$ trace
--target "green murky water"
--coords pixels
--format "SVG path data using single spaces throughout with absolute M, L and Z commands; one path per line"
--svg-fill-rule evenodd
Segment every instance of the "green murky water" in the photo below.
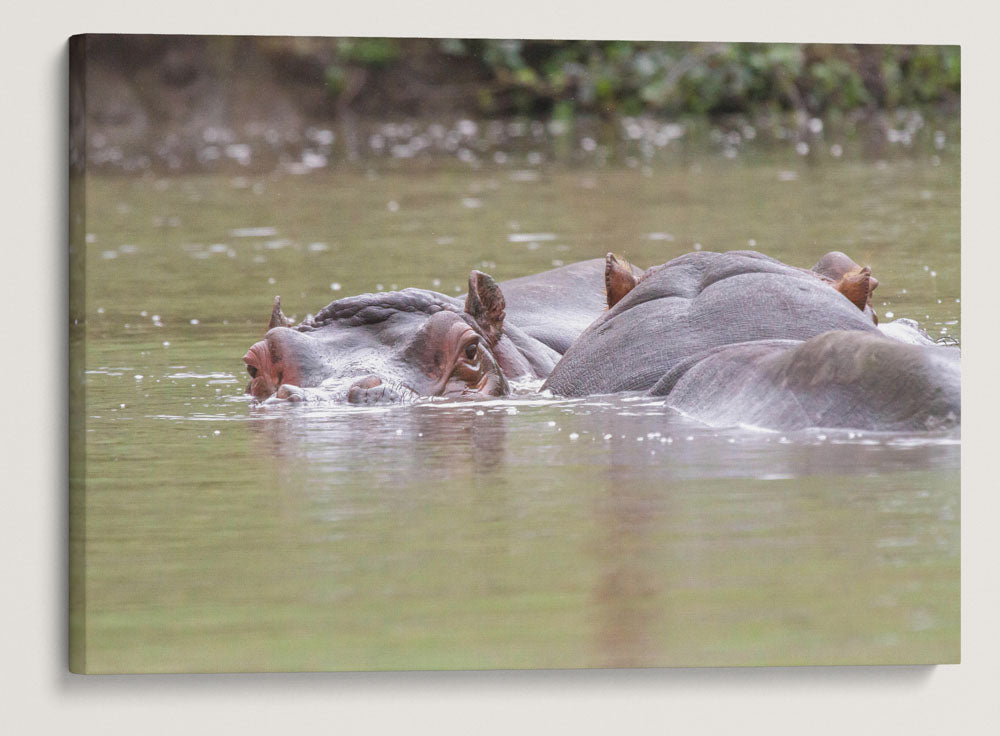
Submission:
M 712 430 L 665 414 L 656 402 L 629 397 L 563 401 L 522 397 L 498 402 L 363 409 L 316 405 L 250 406 L 241 355 L 263 332 L 275 293 L 298 319 L 342 295 L 414 285 L 456 294 L 474 267 L 504 279 L 615 251 L 646 267 L 693 249 L 724 250 L 751 247 L 803 267 L 835 248 L 871 265 L 881 283 L 874 302 L 879 315 L 916 318 L 932 336 L 960 337 L 959 181 L 957 156 L 806 162 L 794 153 L 728 159 L 717 155 L 657 168 L 390 166 L 295 176 L 95 178 L 87 180 L 85 493 L 71 511 L 85 545 L 82 633 L 88 671 L 165 671 L 486 668 L 941 662 L 959 657 L 959 437 L 810 433 L 791 435 Z

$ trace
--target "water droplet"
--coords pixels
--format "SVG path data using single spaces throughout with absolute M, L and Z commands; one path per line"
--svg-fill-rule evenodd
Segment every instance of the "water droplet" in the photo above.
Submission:
M 340 283 L 338 282 L 332 282 L 330 285 L 330 289 L 334 291 L 338 291 L 342 288 Z

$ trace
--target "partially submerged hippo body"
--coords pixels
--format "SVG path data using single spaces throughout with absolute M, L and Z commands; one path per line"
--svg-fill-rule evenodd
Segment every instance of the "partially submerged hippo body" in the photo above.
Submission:
M 265 339 L 253 345 L 244 357 L 251 379 L 246 392 L 261 400 L 274 396 L 296 400 L 308 395 L 303 389 L 322 389 L 322 398 L 364 404 L 403 401 L 422 396 L 473 397 L 503 396 L 509 393 L 508 378 L 545 378 L 571 344 L 607 306 L 601 283 L 605 269 L 604 259 L 595 259 L 500 283 L 476 270 L 470 274 L 468 294 L 462 299 L 420 289 L 354 296 L 334 301 L 298 325 L 289 328 L 277 298 Z
M 588 328 L 554 368 L 544 387 L 565 397 L 639 390 L 666 397 L 665 404 L 712 426 L 751 425 L 775 429 L 817 427 L 924 431 L 960 422 L 960 374 L 958 349 L 937 346 L 910 325 L 876 326 L 877 318 L 871 310 L 871 292 L 878 283 L 842 253 L 827 254 L 811 271 L 792 267 L 756 252 L 725 253 L 695 252 L 650 269 L 636 279 L 614 275 L 620 264 L 609 254 L 606 272 L 609 309 Z
M 663 375 L 685 359 L 715 347 L 761 339 L 806 339 L 830 330 L 844 329 L 877 332 L 873 317 L 834 288 L 832 280 L 813 271 L 790 266 L 755 251 L 710 252 L 704 251 L 685 254 L 663 265 L 650 268 L 634 283 L 624 285 L 624 293 L 608 291 L 610 308 L 599 316 L 567 351 L 546 382 L 546 387 L 563 396 L 578 396 L 650 389 Z M 609 255 L 607 272 L 616 270 L 616 261 Z
M 747 425 L 779 430 L 797 430 L 811 427 L 898 431 L 922 431 L 952 427 L 960 422 L 960 362 L 957 348 L 907 344 L 879 334 L 856 331 L 831 331 L 805 341 L 785 340 L 761 340 L 724 346 L 685 360 L 659 380 L 648 393 L 665 397 L 667 405 L 704 423 L 720 427 Z

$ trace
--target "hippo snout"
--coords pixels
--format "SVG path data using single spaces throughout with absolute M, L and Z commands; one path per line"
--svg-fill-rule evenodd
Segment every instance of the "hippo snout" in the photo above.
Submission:
M 260 400 L 267 398 L 275 392 L 276 385 L 272 378 L 273 368 L 270 352 L 266 341 L 259 341 L 252 346 L 243 357 L 247 372 L 250 377 L 245 393 L 249 394 Z
M 321 362 L 316 355 L 317 351 L 314 340 L 286 327 L 277 327 L 268 331 L 264 339 L 254 344 L 243 357 L 250 379 L 246 392 L 261 400 L 271 397 L 282 384 L 286 384 L 306 387 L 318 385 L 322 379 Z

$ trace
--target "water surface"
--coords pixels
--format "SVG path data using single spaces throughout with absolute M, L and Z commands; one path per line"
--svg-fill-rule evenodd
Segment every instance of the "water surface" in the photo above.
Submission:
M 645 267 L 690 251 L 752 248 L 805 268 L 833 248 L 871 265 L 881 284 L 873 300 L 881 318 L 914 318 L 934 337 L 961 338 L 958 156 L 820 160 L 777 151 L 744 157 L 682 156 L 660 166 L 374 165 L 297 175 L 94 177 L 87 179 L 85 498 L 73 512 L 85 531 L 86 668 L 92 671 L 167 671 L 488 668 L 956 662 L 959 654 L 959 434 L 910 435 L 840 432 L 773 433 L 706 428 L 641 397 L 541 398 L 526 389 L 509 400 L 468 403 L 431 401 L 404 407 L 354 408 L 313 403 L 254 406 L 246 395 L 242 354 L 264 333 L 274 294 L 297 319 L 344 295 L 412 286 L 459 294 L 472 267 L 506 279 L 614 251 Z

